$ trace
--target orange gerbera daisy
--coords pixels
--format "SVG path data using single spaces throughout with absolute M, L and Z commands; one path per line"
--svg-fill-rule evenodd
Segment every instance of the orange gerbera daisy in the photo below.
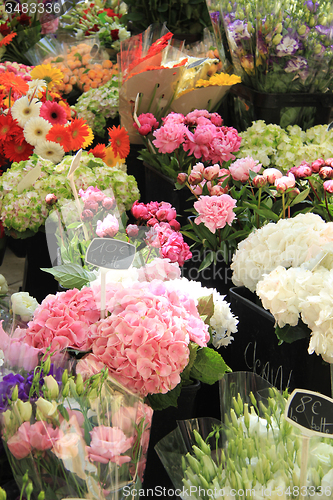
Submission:
M 11 89 L 13 93 L 14 92 L 17 92 L 21 94 L 25 94 L 29 89 L 29 85 L 19 76 L 17 76 L 11 72 L 6 72 L 8 73 L 2 73 L 0 76 L 0 85 L 3 85 L 7 90 Z
M 128 134 L 125 128 L 120 126 L 113 126 L 112 128 L 108 128 L 109 135 L 110 139 L 110 143 L 113 150 L 115 157 L 119 156 L 122 158 L 126 158 L 130 151 L 130 142 Z
M 10 161 L 17 162 L 28 160 L 31 155 L 32 155 L 34 147 L 27 143 L 25 140 L 20 143 L 16 142 L 13 138 L 11 141 L 4 143 L 3 148 L 5 155 Z
M 72 149 L 71 143 L 71 139 L 68 133 L 68 128 L 63 125 L 59 124 L 55 124 L 48 132 L 46 135 L 46 140 L 59 143 L 63 148 L 66 153 Z
M 78 150 L 83 147 L 84 143 L 87 147 L 92 142 L 93 136 L 91 139 L 92 133 L 91 128 L 89 127 L 84 119 L 74 119 L 66 128 L 67 131 L 71 140 L 71 146 L 72 150 Z
M 11 136 L 15 136 L 19 134 L 22 130 L 19 126 L 17 121 L 13 119 L 11 115 L 9 114 L 5 115 L 3 114 L 1 115 L 0 116 L 0 142 L 4 142 L 11 139 Z
M 101 158 L 104 161 L 106 154 L 106 148 L 104 144 L 97 144 L 95 147 L 87 151 L 92 154 L 97 158 Z
M 10 33 L 0 40 L 0 47 L 8 45 L 13 39 L 17 34 L 18 33 Z

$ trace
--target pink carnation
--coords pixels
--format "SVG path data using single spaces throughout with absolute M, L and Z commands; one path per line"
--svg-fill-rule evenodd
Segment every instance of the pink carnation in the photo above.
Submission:
M 52 295 L 48 295 L 36 309 L 33 320 L 28 325 L 24 340 L 29 345 L 44 350 L 50 346 L 52 351 L 59 350 L 69 347 L 81 350 L 86 350 L 89 334 L 89 327 L 100 319 L 100 311 L 97 306 L 94 293 L 91 288 L 85 287 L 81 291 L 74 289 Z
M 155 140 L 152 141 L 154 145 L 160 153 L 171 153 L 177 149 L 184 141 L 187 130 L 186 126 L 182 124 L 178 123 L 173 123 L 169 121 L 162 126 L 153 133 Z
M 254 160 L 252 157 L 248 156 L 246 158 L 242 158 L 237 160 L 230 165 L 229 168 L 231 175 L 234 180 L 244 182 L 249 179 L 249 172 L 252 171 L 258 173 L 262 166 L 258 160 Z
M 229 194 L 223 194 L 220 196 L 202 196 L 194 203 L 194 207 L 199 214 L 196 218 L 194 223 L 198 224 L 202 223 L 213 233 L 215 233 L 217 229 L 223 228 L 227 224 L 231 225 L 236 216 L 232 209 L 236 206 L 236 201 Z

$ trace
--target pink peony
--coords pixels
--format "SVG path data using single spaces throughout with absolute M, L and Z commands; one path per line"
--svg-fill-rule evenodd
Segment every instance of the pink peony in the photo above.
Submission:
M 209 181 L 210 181 L 218 177 L 220 169 L 220 167 L 218 164 L 214 164 L 214 165 L 208 167 L 204 169 L 204 173 L 203 174 L 205 179 Z
M 282 172 L 275 168 L 268 168 L 264 170 L 262 174 L 267 181 L 271 184 L 274 184 L 276 179 L 278 179 L 282 177 Z
M 196 109 L 186 115 L 185 120 L 185 124 L 190 126 L 197 125 L 199 119 L 203 117 L 207 119 L 209 119 L 211 115 L 210 114 L 207 109 L 202 109 L 200 110 Z
M 126 228 L 126 232 L 127 236 L 131 238 L 135 238 L 138 236 L 139 232 L 139 226 L 135 224 L 129 224 Z
M 93 202 L 100 203 L 104 200 L 105 196 L 105 195 L 99 188 L 91 186 L 89 186 L 86 190 L 80 189 L 79 191 L 79 195 L 82 199 L 85 202 L 89 201 Z
M 323 183 L 323 187 L 325 191 L 331 194 L 333 193 L 333 180 L 328 180 Z
M 249 172 L 252 171 L 258 173 L 262 166 L 258 160 L 254 160 L 252 157 L 248 156 L 246 158 L 242 158 L 235 161 L 229 166 L 229 170 L 233 179 L 237 181 L 246 182 L 249 178 Z
M 214 125 L 209 122 L 208 124 L 198 125 L 193 133 L 187 130 L 186 139 L 183 145 L 184 151 L 188 151 L 188 155 L 194 155 L 197 159 L 201 158 L 205 161 L 208 161 L 210 157 L 210 144 L 213 140 L 217 133 L 217 129 Z
M 140 134 L 141 135 L 145 136 L 152 132 L 154 130 L 160 125 L 152 113 L 143 113 L 138 116 L 138 120 L 141 126 L 140 128 L 136 123 L 133 124 Z
M 179 279 L 181 275 L 179 264 L 176 262 L 171 262 L 166 258 L 161 259 L 156 257 L 153 261 L 138 269 L 138 277 L 139 281 L 144 281 L 149 282 L 155 279 L 163 281 L 177 279 Z
M 134 217 L 137 219 L 147 220 L 149 217 L 148 209 L 144 203 L 139 203 L 137 199 L 132 206 L 131 211 Z
M 18 460 L 20 460 L 26 457 L 31 453 L 32 447 L 30 443 L 30 422 L 24 422 L 18 429 L 16 433 L 11 437 L 7 441 L 7 446 L 12 455 Z
M 213 233 L 215 233 L 217 229 L 223 228 L 227 224 L 231 225 L 236 216 L 232 209 L 236 206 L 236 201 L 230 195 L 224 194 L 220 196 L 202 196 L 194 203 L 194 207 L 199 214 L 195 221 L 196 224 L 204 223 L 205 226 Z
M 130 456 L 122 455 L 122 454 L 130 449 L 133 444 L 133 438 L 127 438 L 123 431 L 117 427 L 107 427 L 102 425 L 98 427 L 95 427 L 91 432 L 90 430 L 91 440 L 90 446 L 87 448 L 89 459 L 94 462 L 98 462 L 106 464 L 109 462 L 113 462 L 119 465 L 121 465 L 131 460 Z
M 163 222 L 168 222 L 176 218 L 177 214 L 176 209 L 169 203 L 165 202 L 161 202 L 159 205 L 158 209 L 156 211 L 155 216 L 158 220 L 159 221 Z
M 186 260 L 192 259 L 192 254 L 187 243 L 183 241 L 183 236 L 178 232 L 173 232 L 168 238 L 166 242 L 162 246 L 160 250 L 161 255 L 163 258 L 167 258 L 172 262 L 178 262 L 179 266 L 183 266 Z
M 28 324 L 28 328 L 25 333 L 24 341 L 28 344 L 44 351 L 48 347 L 55 351 L 70 347 L 80 350 L 86 350 L 89 334 L 89 327 L 94 323 L 100 319 L 100 311 L 97 306 L 94 293 L 92 289 L 88 287 L 84 287 L 81 291 L 74 289 L 52 295 L 48 295 L 36 309 L 33 320 Z
M 156 139 L 152 141 L 154 145 L 160 153 L 171 153 L 177 149 L 184 141 L 187 130 L 186 126 L 182 124 L 177 123 L 167 122 L 160 128 L 154 131 L 153 134 Z
M 325 165 L 325 160 L 321 158 L 316 160 L 311 164 L 311 168 L 314 173 L 318 173 L 321 167 Z
M 277 179 L 276 179 L 274 184 L 278 192 L 285 192 L 286 190 L 295 186 L 295 178 L 294 176 L 290 171 L 287 176 L 283 176 Z
M 222 164 L 223 161 L 228 161 L 236 157 L 231 153 L 238 151 L 241 143 L 241 138 L 238 134 L 237 130 L 232 127 L 226 127 L 224 126 L 219 128 L 217 133 L 213 139 L 210 145 L 210 152 L 208 160 L 215 164 L 216 163 Z
M 296 179 L 302 179 L 308 177 L 312 175 L 312 169 L 309 163 L 305 161 L 304 161 L 298 166 L 293 167 L 288 171 L 293 174 Z
M 185 118 L 183 114 L 179 113 L 172 112 L 167 115 L 167 116 L 162 118 L 163 124 L 182 124 L 185 122 Z
M 102 238 L 110 237 L 114 237 L 117 233 L 119 229 L 119 224 L 117 219 L 114 215 L 110 214 L 109 214 L 102 220 L 104 221 L 98 220 L 97 222 L 96 235 Z

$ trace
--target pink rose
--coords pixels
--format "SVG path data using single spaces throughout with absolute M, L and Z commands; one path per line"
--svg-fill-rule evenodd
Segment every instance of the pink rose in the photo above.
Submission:
M 46 422 L 42 421 L 37 421 L 35 424 L 31 425 L 29 431 L 30 439 L 30 443 L 32 447 L 38 450 L 43 451 L 51 448 L 54 446 L 54 442 L 58 439 L 59 435 L 59 429 L 54 429 L 51 425 Z
M 114 215 L 110 214 L 109 214 L 102 220 L 104 221 L 98 220 L 97 223 L 96 233 L 99 237 L 103 238 L 108 237 L 114 237 L 117 233 L 119 229 L 119 224 L 117 219 Z
M 91 437 L 91 445 L 87 448 L 89 459 L 94 462 L 98 462 L 106 464 L 111 461 L 119 465 L 130 461 L 131 460 L 130 456 L 122 455 L 122 454 L 130 449 L 133 444 L 133 438 L 127 438 L 123 431 L 117 427 L 107 427 L 102 425 L 94 428 L 90 433 Z
M 227 224 L 231 225 L 236 216 L 232 209 L 236 206 L 236 201 L 230 195 L 224 194 L 220 196 L 202 196 L 194 203 L 194 207 L 199 214 L 195 221 L 196 224 L 204 223 L 205 226 L 213 233 L 215 233 L 217 229 L 223 228 Z
M 258 173 L 262 166 L 258 160 L 254 160 L 252 157 L 248 156 L 246 158 L 242 158 L 237 160 L 230 165 L 229 168 L 232 178 L 237 181 L 246 182 L 249 178 L 249 172 L 252 171 Z
M 16 433 L 12 437 L 8 439 L 7 444 L 6 442 L 8 448 L 11 453 L 16 459 L 20 460 L 28 456 L 32 449 L 30 442 L 30 422 L 24 422 L 18 429 Z
M 282 193 L 286 191 L 289 188 L 291 188 L 295 186 L 295 178 L 293 174 L 289 172 L 287 176 L 283 176 L 280 178 L 276 179 L 274 184 L 277 190 L 277 191 Z

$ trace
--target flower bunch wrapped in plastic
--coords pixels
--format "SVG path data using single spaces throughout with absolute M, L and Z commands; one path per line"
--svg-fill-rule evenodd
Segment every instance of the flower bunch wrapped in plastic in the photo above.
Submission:
M 144 456 L 142 450 L 147 447 L 147 441 L 152 414 L 150 408 L 146 409 L 140 399 L 125 389 L 109 376 L 106 369 L 87 377 L 79 373 L 73 376 L 68 369 L 55 372 L 50 369 L 51 358 L 46 354 L 41 363 L 32 373 L 25 376 L 12 375 L 4 377 L 2 384 L 6 384 L 6 405 L 1 410 L 1 433 L 15 479 L 20 489 L 25 485 L 28 475 L 33 487 L 33 499 L 43 490 L 45 498 L 60 498 L 69 497 L 84 498 L 89 495 L 99 498 L 117 499 L 125 486 L 140 485 Z
M 259 500 L 266 498 L 299 498 L 302 492 L 315 497 L 332 498 L 332 459 L 333 453 L 332 440 L 322 437 L 314 436 L 309 439 L 309 450 L 308 461 L 302 464 L 302 435 L 300 430 L 289 423 L 284 416 L 286 398 L 275 388 L 255 374 L 243 372 L 235 373 L 224 376 L 224 382 L 235 383 L 230 392 L 224 383 L 223 388 L 232 394 L 229 406 L 222 405 L 222 424 L 218 420 L 206 418 L 178 422 L 178 428 L 160 441 L 156 446 L 156 450 L 181 498 L 201 499 L 209 497 L 224 500 L 237 496 L 246 496 Z M 305 472 L 305 483 L 302 483 L 301 470 Z
M 55 167 L 51 161 L 45 160 L 34 154 L 30 160 L 14 164 L 1 178 L 1 215 L 6 232 L 14 231 L 21 236 L 29 236 L 40 229 L 44 224 L 49 214 L 54 208 L 54 200 L 59 199 L 61 203 L 74 199 L 67 175 L 73 159 L 71 155 L 66 155 L 61 162 Z M 109 167 L 99 158 L 90 153 L 83 152 L 80 165 L 74 173 L 74 179 L 78 189 L 86 189 L 90 186 L 97 186 L 104 191 L 111 186 L 120 211 L 130 209 L 133 203 L 138 197 L 137 185 L 133 176 L 128 176 L 123 170 L 113 167 Z M 40 167 L 40 175 L 33 185 L 25 187 L 20 193 L 18 189 L 18 184 L 31 169 Z M 46 200 L 47 195 L 52 196 Z
M 130 37 L 130 32 L 126 30 L 126 25 L 121 22 L 122 15 L 127 14 L 127 5 L 123 2 L 120 3 L 114 2 L 111 6 L 109 2 L 103 1 L 97 3 L 93 2 L 85 3 L 79 3 L 67 13 L 60 18 L 61 25 L 64 30 L 74 32 L 74 35 L 79 38 L 86 37 L 96 37 L 97 34 L 100 44 L 107 48 L 112 49 L 117 53 L 120 49 L 120 42 Z
M 250 87 L 261 92 L 275 93 L 302 92 L 325 92 L 332 89 L 332 66 L 333 62 L 332 41 L 332 4 L 326 1 L 320 2 L 297 0 L 291 4 L 288 0 L 277 4 L 272 1 L 254 0 L 250 2 L 240 0 L 230 3 L 224 0 L 206 0 L 210 14 L 217 13 L 223 22 L 234 67 L 244 83 Z

